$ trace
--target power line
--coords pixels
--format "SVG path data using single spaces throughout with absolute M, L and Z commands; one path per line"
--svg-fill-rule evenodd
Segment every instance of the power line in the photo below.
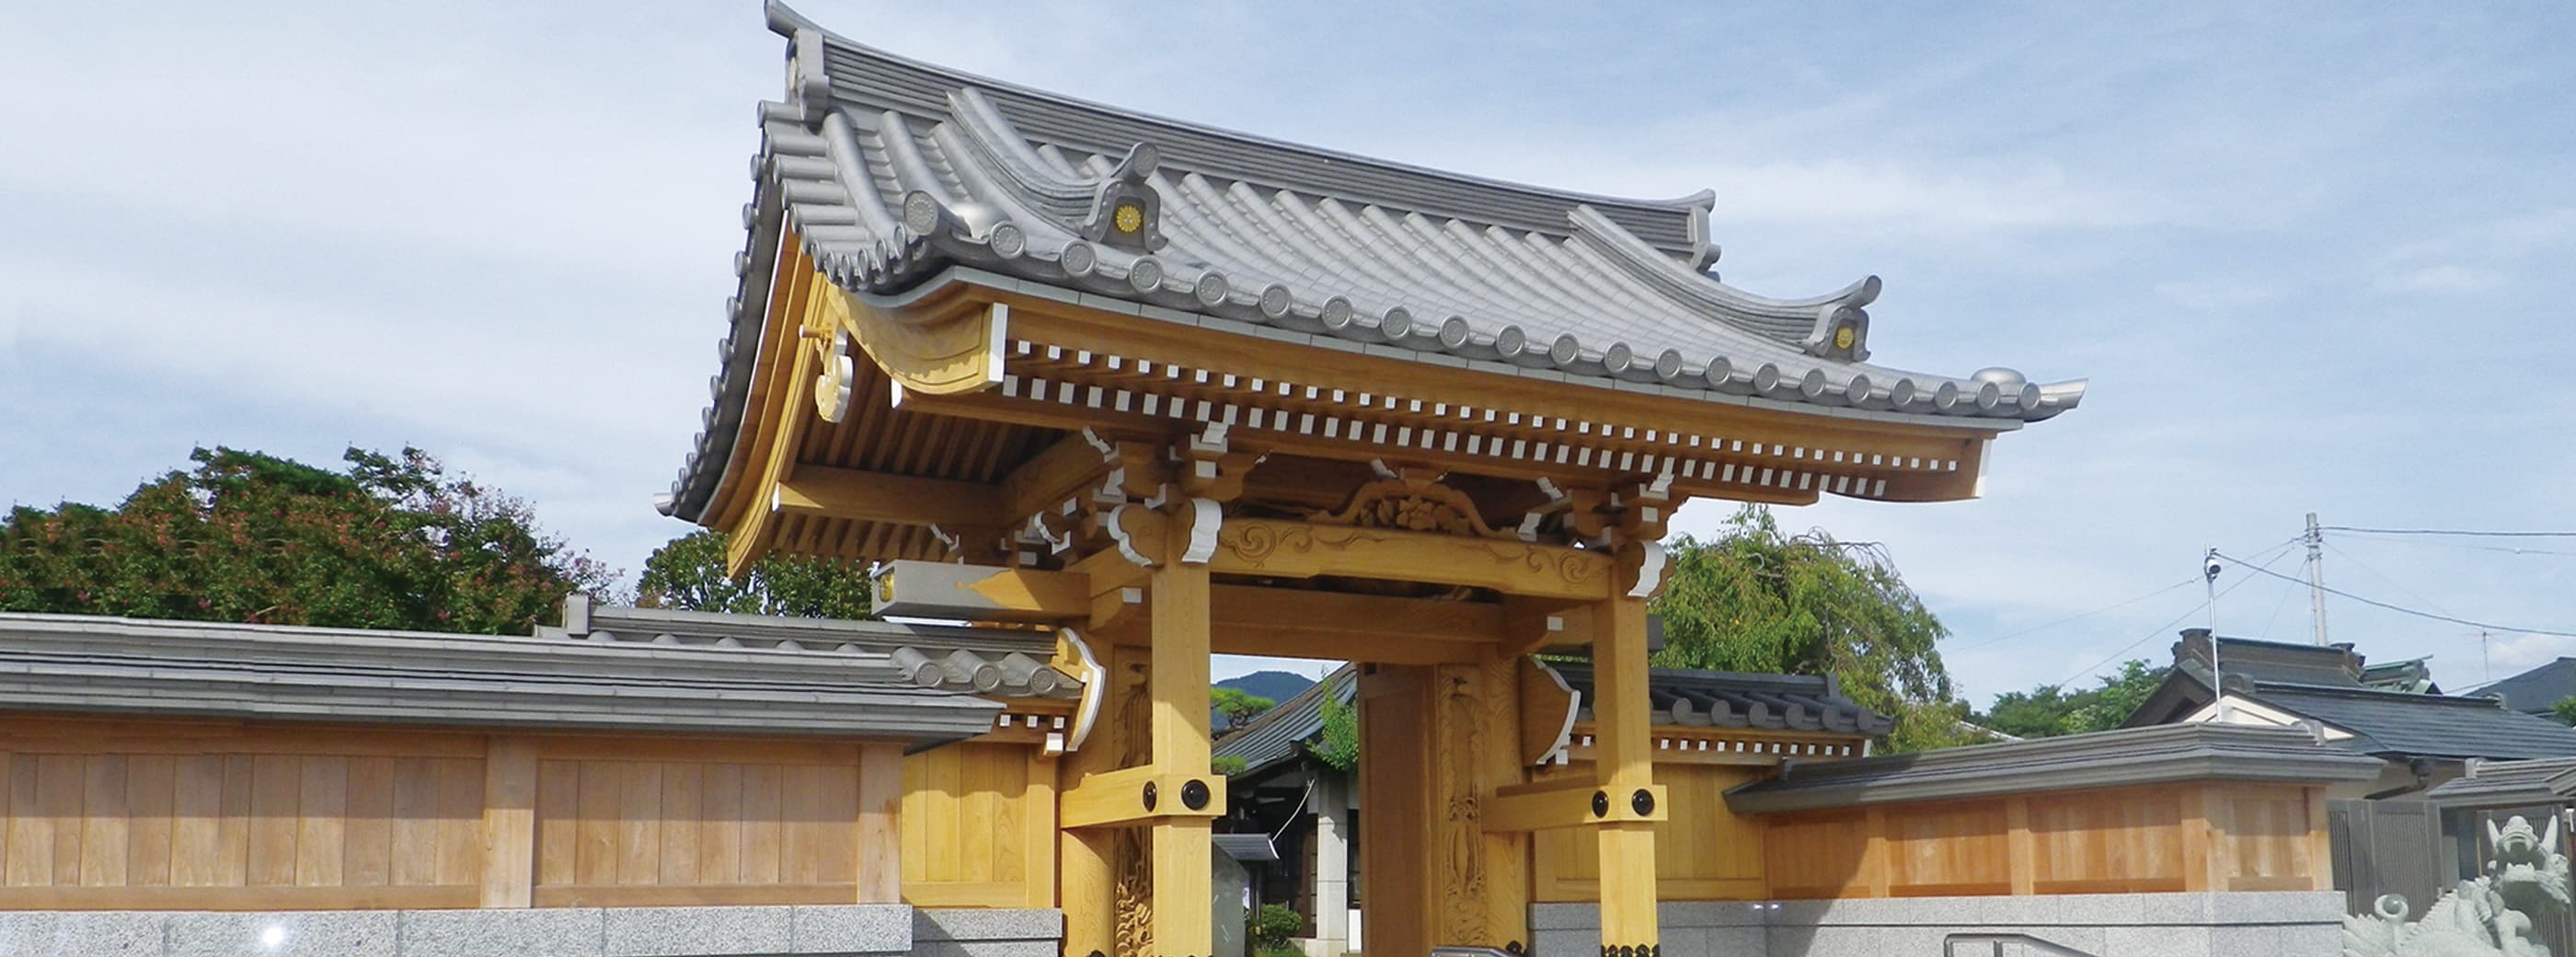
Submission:
M 2330 543 L 2324 546 L 2369 574 L 2419 602 L 2442 614 L 2450 614 L 2449 608 L 2415 591 L 2393 578 L 2378 572 L 2372 567 Z
M 2386 535 L 2415 535 L 2438 536 L 2530 538 L 2576 538 L 2576 532 L 2509 531 L 2454 530 L 2432 529 L 2399 529 L 2340 526 L 2320 526 L 2320 530 Z
M 2352 533 L 2359 537 L 2348 540 L 2365 541 L 2392 544 L 2418 545 L 2463 550 L 2482 551 L 2521 555 L 2539 555 L 2570 556 L 2576 553 L 2562 550 L 2500 545 L 2486 545 L 2457 542 L 2437 541 L 2378 535 L 2373 533 Z
M 2569 631 L 2511 626 L 2478 621 L 2409 608 L 2357 595 L 2330 587 L 2324 587 L 2325 592 L 2380 608 L 2427 619 L 2501 632 L 2576 638 L 2576 631 Z M 2294 582 L 2299 580 L 2269 570 L 2263 567 L 2255 567 L 2253 571 Z
M 2010 634 L 1980 642 L 1950 649 L 1953 653 L 1985 647 L 2049 629 L 2091 616 L 2137 603 L 2192 584 L 2198 578 L 2187 578 L 2172 584 L 2133 598 L 2083 612 Z
M 2174 626 L 2206 607 L 2209 603 L 2205 602 L 2188 609 L 2163 625 L 2159 626 L 2093 664 L 2079 670 L 2073 675 L 2053 685 L 2064 688 L 2068 683 L 2095 673 L 2100 668 L 2128 653 L 2136 647 L 2165 633 Z M 2289 554 L 2289 548 L 2299 540 L 2295 537 L 2275 547 L 2273 557 L 2255 569 L 2279 577 L 2284 577 L 2268 571 L 2268 565 Z M 2238 588 L 2254 580 L 2249 576 L 2223 589 L 2218 590 L 2213 597 L 2223 597 Z M 2231 561 L 2245 562 L 2243 560 L 2230 557 Z M 2217 639 L 2213 631 L 2212 640 Z

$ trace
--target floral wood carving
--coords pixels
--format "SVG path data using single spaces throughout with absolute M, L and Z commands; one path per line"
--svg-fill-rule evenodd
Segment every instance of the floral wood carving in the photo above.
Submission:
M 1498 531 L 1484 522 L 1471 499 L 1463 492 L 1427 479 L 1390 478 L 1371 482 L 1360 487 L 1346 506 L 1338 512 L 1315 511 L 1309 514 L 1309 520 L 1318 524 L 1440 533 L 1502 539 L 1518 538 L 1512 531 Z

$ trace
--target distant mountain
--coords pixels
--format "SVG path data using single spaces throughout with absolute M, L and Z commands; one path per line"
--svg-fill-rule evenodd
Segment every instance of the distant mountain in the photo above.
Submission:
M 1232 688 L 1277 702 L 1283 702 L 1313 685 L 1315 680 L 1291 672 L 1271 670 L 1256 672 L 1212 683 L 1214 687 Z

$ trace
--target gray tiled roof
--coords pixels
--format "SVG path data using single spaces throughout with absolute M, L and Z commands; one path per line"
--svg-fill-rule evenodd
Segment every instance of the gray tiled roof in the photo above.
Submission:
M 2320 688 L 2262 683 L 2253 687 L 2247 698 L 2355 733 L 2362 739 L 2348 744 L 2368 754 L 2411 757 L 2514 759 L 2576 755 L 2576 730 L 2546 719 L 2507 710 L 2493 699 L 2404 693 L 2362 689 Z
M 2195 723 L 2131 729 L 1850 760 L 1788 762 L 1777 777 L 1732 788 L 1725 798 L 1738 813 L 1768 813 L 2195 780 L 2243 780 L 2324 783 L 2369 780 L 2380 774 L 2381 762 L 2322 744 L 2305 729 Z
M 682 647 L 755 648 L 884 657 L 902 682 L 922 688 L 972 692 L 1000 697 L 1078 699 L 1083 688 L 1079 678 L 1049 666 L 1056 642 L 1052 631 L 802 618 L 593 605 L 577 594 L 566 599 L 564 628 L 540 628 L 540 635 L 609 643 L 635 643 Z
M 1679 669 L 1649 669 L 1649 696 L 1655 724 L 1806 731 L 1875 736 L 1892 731 L 1894 722 L 1842 696 L 1832 677 L 1743 673 Z M 1593 687 L 1592 670 L 1586 663 L 1547 662 L 1586 703 L 1578 718 L 1589 721 Z
M 438 724 L 455 726 L 889 737 L 925 743 L 959 739 L 989 731 L 1002 705 L 976 696 L 910 687 L 886 654 L 762 647 L 575 641 L 539 636 L 493 636 L 29 614 L 0 614 L 0 700 L 17 709 L 87 713 Z
M 2497 681 L 2476 690 L 2481 694 L 2499 696 L 2510 710 L 2528 713 L 2545 712 L 2559 701 L 2576 693 L 2576 658 L 2561 657 L 2525 672 Z
M 1891 731 L 1894 722 L 1842 697 L 1830 677 L 1722 672 L 1685 669 L 1649 669 L 1649 695 L 1654 725 L 1812 731 L 1874 736 Z M 1303 754 L 1302 743 L 1315 739 L 1322 727 L 1322 703 L 1328 695 L 1348 705 L 1356 696 L 1356 670 L 1345 665 L 1300 694 L 1280 703 L 1216 745 L 1214 755 L 1242 757 L 1250 774 Z M 1556 671 L 1587 704 L 1593 693 L 1591 669 L 1584 664 L 1545 660 L 1541 665 Z M 1591 720 L 1588 703 L 1578 715 L 1578 720 Z
M 2495 807 L 2564 801 L 2576 795 L 2576 757 L 2511 761 L 2485 761 L 2472 763 L 2467 774 L 2432 789 L 2424 794 L 2425 800 L 2445 805 Z
M 730 449 L 758 343 L 778 237 L 791 227 L 831 280 L 854 293 L 900 302 L 959 277 L 1032 292 L 1079 293 L 1232 321 L 1207 325 L 1322 342 L 1346 341 L 1442 364 L 1547 374 L 1585 385 L 1658 384 L 1715 401 L 1914 420 L 1965 417 L 1988 429 L 2050 417 L 2080 402 L 2083 382 L 2038 385 L 2005 368 L 1952 377 L 1869 365 L 1866 338 L 1877 277 L 1811 298 L 1772 298 L 1738 290 L 1706 271 L 1718 255 L 1708 238 L 1709 192 L 1673 200 L 1619 199 L 1517 185 L 1381 161 L 1124 111 L 905 59 L 832 34 L 773 2 L 770 28 L 790 38 L 788 100 L 761 108 L 762 145 L 751 166 L 758 191 L 742 217 L 751 239 L 735 263 L 741 278 L 702 435 L 664 510 L 692 520 L 701 513 Z M 1155 212 L 1137 241 L 1113 241 L 1098 226 L 1111 194 L 1145 198 Z

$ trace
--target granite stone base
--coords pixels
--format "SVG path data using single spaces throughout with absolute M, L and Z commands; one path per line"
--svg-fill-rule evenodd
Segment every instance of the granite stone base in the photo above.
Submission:
M 1053 909 L 920 910 L 904 905 L 835 905 L 308 912 L 0 912 L 0 957 L 786 957 L 796 955 L 975 957 L 1054 957 L 1062 929 L 1062 915 Z
M 2342 893 L 2327 891 L 2004 896 L 1761 902 L 1678 902 L 1659 905 L 1663 957 L 1997 957 L 2341 957 Z M 1589 904 L 1537 904 L 1531 909 L 1534 957 L 1599 957 L 1598 907 Z

